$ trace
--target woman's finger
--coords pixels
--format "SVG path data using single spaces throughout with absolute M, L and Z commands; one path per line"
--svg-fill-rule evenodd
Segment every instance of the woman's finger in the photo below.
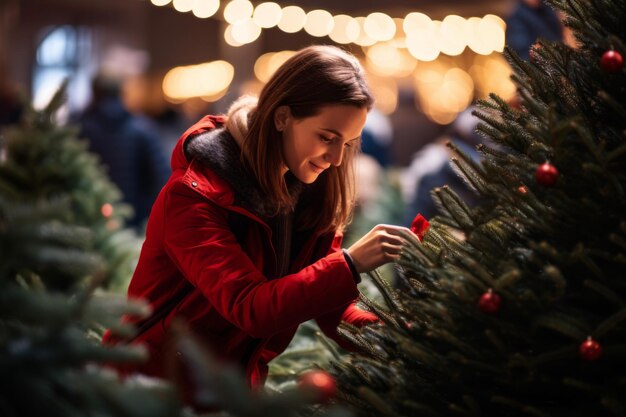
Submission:
M 406 245 L 406 241 L 401 237 L 393 234 L 385 233 L 384 236 L 384 242 L 385 242 L 392 245 L 400 245 L 398 246 Z
M 386 243 L 385 243 L 381 245 L 384 252 L 388 254 L 398 254 L 402 251 L 403 247 L 402 245 L 397 245 Z

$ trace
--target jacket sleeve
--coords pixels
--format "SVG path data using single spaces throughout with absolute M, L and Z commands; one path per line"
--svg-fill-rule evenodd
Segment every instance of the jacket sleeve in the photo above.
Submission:
M 338 345 L 347 350 L 354 351 L 358 349 L 357 347 L 337 333 L 337 328 L 342 320 L 343 321 L 355 326 L 360 327 L 379 321 L 378 317 L 371 313 L 358 308 L 356 304 L 356 299 L 351 302 L 341 307 L 316 318 L 317 324 L 325 335 L 335 341 Z M 341 249 L 342 238 L 342 234 L 337 234 L 330 249 L 329 254 L 343 253 Z
M 226 211 L 197 196 L 170 190 L 165 205 L 166 213 L 163 238 L 166 251 L 181 272 L 204 296 L 208 301 L 225 319 L 255 338 L 265 338 L 335 309 L 353 300 L 359 294 L 342 252 L 330 254 L 296 273 L 272 280 L 266 279 L 237 242 L 228 225 Z

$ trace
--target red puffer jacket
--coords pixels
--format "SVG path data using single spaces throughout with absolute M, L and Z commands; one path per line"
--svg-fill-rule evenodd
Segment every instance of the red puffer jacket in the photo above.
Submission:
M 270 278 L 276 266 L 276 256 L 272 243 L 270 227 L 251 211 L 237 204 L 234 187 L 197 159 L 187 160 L 182 146 L 189 137 L 221 126 L 225 120 L 217 116 L 207 116 L 185 132 L 174 149 L 172 160 L 172 176 L 160 193 L 152 209 L 139 261 L 128 290 L 128 297 L 148 300 L 155 312 L 189 282 L 195 287 L 169 314 L 164 320 L 147 331 L 134 342 L 146 344 L 150 354 L 149 361 L 133 369 L 123 369 L 166 378 L 166 336 L 168 327 L 174 315 L 183 318 L 196 337 L 208 347 L 219 359 L 240 364 L 245 370 L 250 385 L 255 388 L 263 384 L 267 373 L 267 364 L 287 347 L 300 323 L 315 318 L 323 332 L 342 346 L 349 349 L 351 345 L 337 335 L 336 328 L 341 320 L 360 326 L 376 321 L 376 316 L 357 308 L 354 303 L 358 292 L 353 276 L 341 250 L 341 235 L 309 236 L 295 257 L 288 275 L 274 279 Z M 244 240 L 238 242 L 228 223 L 233 216 L 246 223 Z M 104 343 L 115 343 L 116 339 L 107 332 Z

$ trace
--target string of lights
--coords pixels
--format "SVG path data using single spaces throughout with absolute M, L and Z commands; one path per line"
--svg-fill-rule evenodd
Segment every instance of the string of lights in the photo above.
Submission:
M 215 18 L 227 23 L 223 37 L 229 45 L 236 47 L 254 42 L 264 30 L 276 28 L 288 34 L 304 31 L 312 37 L 327 37 L 337 44 L 353 44 L 362 47 L 369 80 L 377 100 L 377 107 L 385 113 L 392 113 L 397 105 L 399 78 L 411 77 L 415 89 L 416 105 L 433 121 L 443 124 L 449 123 L 477 97 L 483 97 L 494 91 L 506 99 L 514 94 L 514 88 L 509 79 L 510 69 L 500 53 L 504 49 L 506 25 L 500 17 L 490 14 L 480 17 L 463 18 L 457 15 L 450 15 L 441 20 L 434 20 L 422 13 L 412 11 L 403 17 L 393 17 L 381 12 L 373 12 L 366 16 L 332 15 L 329 11 L 320 9 L 306 11 L 298 6 L 291 5 L 283 7 L 276 2 L 263 2 L 254 6 L 249 0 L 233 0 L 221 5 L 219 0 L 151 0 L 152 4 L 160 7 L 169 6 L 182 13 L 192 12 L 198 18 Z M 225 94 L 233 80 L 234 68 L 223 60 L 199 65 L 173 68 L 166 76 L 163 83 L 164 94 L 172 101 L 179 102 L 191 97 L 199 97 L 208 102 L 217 100 Z M 294 51 L 266 52 L 257 58 L 254 68 L 255 75 L 259 83 L 265 83 L 274 72 Z M 462 66 L 455 59 L 467 50 L 471 51 L 469 62 Z M 205 90 L 198 88 L 202 80 L 212 80 Z

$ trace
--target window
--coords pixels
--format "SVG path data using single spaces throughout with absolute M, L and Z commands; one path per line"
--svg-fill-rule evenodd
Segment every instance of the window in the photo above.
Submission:
M 61 26 L 47 29 L 46 34 L 38 46 L 36 53 L 36 60 L 33 77 L 33 104 L 36 109 L 46 106 L 65 78 L 69 80 L 67 92 L 68 100 L 58 117 L 66 120 L 69 113 L 83 108 L 89 98 L 89 86 L 91 71 L 90 64 L 92 56 L 92 40 L 91 31 L 84 27 Z

